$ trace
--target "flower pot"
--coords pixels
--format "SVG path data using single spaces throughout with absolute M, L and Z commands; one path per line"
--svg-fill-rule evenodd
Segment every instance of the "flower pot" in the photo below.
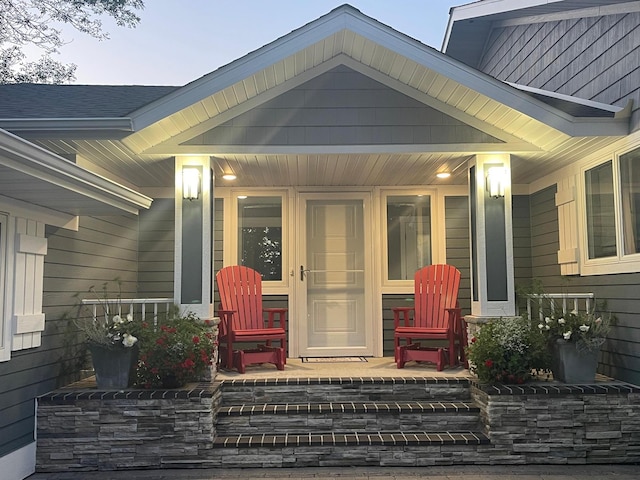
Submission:
M 137 362 L 139 349 L 137 344 L 132 347 L 121 347 L 111 348 L 100 345 L 89 344 L 88 347 L 91 354 L 96 377 L 96 383 L 98 388 L 103 389 L 119 389 L 128 388 L 135 378 L 135 366 Z
M 553 346 L 552 359 L 552 371 L 555 379 L 566 383 L 590 383 L 594 382 L 598 363 L 599 350 L 594 350 L 578 349 L 575 342 L 567 342 L 563 340 L 557 340 Z

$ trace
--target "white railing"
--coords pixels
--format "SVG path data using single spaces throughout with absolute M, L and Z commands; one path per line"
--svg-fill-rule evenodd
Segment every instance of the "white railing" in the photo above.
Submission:
M 167 313 L 174 304 L 174 299 L 167 297 L 165 298 L 111 299 L 106 300 L 90 299 L 83 299 L 82 304 L 88 306 L 92 312 L 93 319 L 97 320 L 99 316 L 107 315 L 111 316 L 116 315 L 126 315 L 130 313 L 134 315 L 134 318 L 149 322 L 156 326 L 158 321 L 158 315 Z M 107 307 L 110 312 L 105 312 Z
M 592 313 L 595 308 L 595 297 L 594 293 L 547 293 L 543 294 L 530 294 L 526 296 L 527 300 L 527 316 L 532 319 L 532 315 L 537 309 L 537 315 L 542 321 L 545 315 L 554 312 L 560 307 L 563 314 L 572 311 L 588 313 Z

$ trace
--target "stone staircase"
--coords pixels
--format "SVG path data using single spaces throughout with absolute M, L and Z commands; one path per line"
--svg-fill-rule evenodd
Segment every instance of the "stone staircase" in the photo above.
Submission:
M 490 442 L 482 430 L 479 407 L 471 402 L 468 380 L 460 378 L 417 378 L 337 378 L 226 380 L 221 383 L 218 409 L 214 415 L 215 433 L 213 448 L 214 463 L 227 467 L 273 467 L 393 465 L 403 466 L 444 465 L 459 463 L 482 463 L 483 446 Z

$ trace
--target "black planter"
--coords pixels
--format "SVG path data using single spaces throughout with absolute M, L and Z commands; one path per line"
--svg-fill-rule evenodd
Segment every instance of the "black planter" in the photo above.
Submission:
M 598 362 L 599 350 L 582 350 L 577 348 L 576 343 L 562 340 L 557 340 L 553 346 L 552 365 L 552 370 L 554 379 L 567 383 L 594 383 Z
M 135 365 L 137 364 L 139 348 L 137 344 L 131 347 L 123 347 L 109 348 L 101 345 L 89 344 L 88 347 L 91 354 L 96 377 L 96 383 L 98 388 L 103 389 L 121 389 L 126 388 L 132 384 L 135 379 Z

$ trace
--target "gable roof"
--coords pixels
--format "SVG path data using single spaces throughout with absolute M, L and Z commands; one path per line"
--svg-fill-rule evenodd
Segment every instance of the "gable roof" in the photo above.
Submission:
M 492 78 L 365 15 L 349 5 L 343 5 L 316 20 L 233 62 L 182 87 L 171 90 L 118 118 L 5 118 L 0 110 L 0 126 L 22 134 L 57 152 L 79 155 L 101 168 L 136 185 L 163 186 L 173 183 L 173 155 L 213 155 L 221 161 L 220 174 L 228 164 L 249 179 L 245 185 L 334 185 L 348 183 L 356 185 L 431 183 L 438 170 L 458 171 L 457 183 L 467 182 L 461 167 L 473 153 L 499 150 L 542 162 L 528 162 L 520 174 L 524 180 L 543 173 L 542 163 L 558 165 L 589 149 L 599 148 L 628 133 L 629 121 L 613 110 L 592 105 L 587 117 L 569 115 L 565 109 L 570 97 L 551 105 L 549 100 Z M 446 142 L 436 136 L 432 140 L 377 144 L 370 142 L 343 144 L 267 144 L 263 142 L 222 144 L 218 141 L 194 140 L 279 98 L 309 81 L 327 74 L 338 67 L 345 67 L 452 119 L 497 140 L 493 143 Z M 403 174 L 397 167 L 398 160 L 419 167 L 420 177 Z M 343 175 L 344 154 L 354 166 L 356 175 Z M 327 176 L 321 177 L 312 173 L 316 161 L 326 165 Z M 363 165 L 376 164 L 376 175 L 363 175 Z M 581 115 L 586 109 L 573 111 Z

